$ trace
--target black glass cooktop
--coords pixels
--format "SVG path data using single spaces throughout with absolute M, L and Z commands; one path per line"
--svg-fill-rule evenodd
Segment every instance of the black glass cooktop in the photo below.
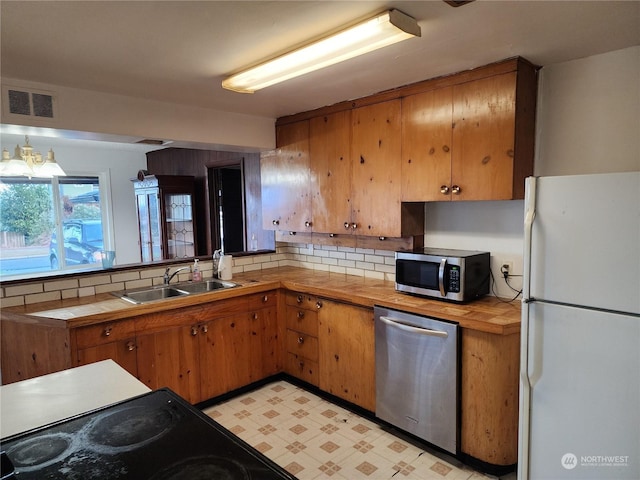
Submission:
M 3 453 L 2 478 L 11 478 L 11 463 L 17 480 L 39 479 L 92 480 L 128 479 L 145 480 L 278 480 L 295 478 L 213 420 L 192 406 L 168 389 L 161 389 L 126 401 L 1 440 L 0 445 Z

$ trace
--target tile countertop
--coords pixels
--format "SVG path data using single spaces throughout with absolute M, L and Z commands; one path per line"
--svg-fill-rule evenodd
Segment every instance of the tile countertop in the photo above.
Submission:
M 233 282 L 238 283 L 239 287 L 195 295 L 176 297 L 167 300 L 135 305 L 109 294 L 55 301 L 2 309 L 2 319 L 59 326 L 76 327 L 133 317 L 138 315 L 163 311 L 280 288 L 368 307 L 379 305 L 456 322 L 462 327 L 502 335 L 514 334 L 520 332 L 520 316 L 521 304 L 519 300 L 508 303 L 490 295 L 467 304 L 457 304 L 427 299 L 396 292 L 392 282 L 350 275 L 326 272 L 294 267 L 281 267 L 234 275 Z

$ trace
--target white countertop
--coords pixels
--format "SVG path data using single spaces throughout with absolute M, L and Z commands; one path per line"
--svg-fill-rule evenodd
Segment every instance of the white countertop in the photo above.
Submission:
M 6 385 L 0 387 L 0 438 L 6 437 L 124 400 L 150 391 L 150 389 L 112 360 L 106 360 Z

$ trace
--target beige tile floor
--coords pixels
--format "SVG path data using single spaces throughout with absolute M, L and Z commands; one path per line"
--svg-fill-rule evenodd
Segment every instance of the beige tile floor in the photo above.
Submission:
M 444 456 L 440 458 L 419 447 L 385 431 L 377 424 L 285 381 L 278 381 L 204 410 L 211 417 L 301 480 L 320 479 L 339 479 L 356 480 L 360 479 L 429 480 L 482 480 L 490 478 L 474 471 L 452 458 Z

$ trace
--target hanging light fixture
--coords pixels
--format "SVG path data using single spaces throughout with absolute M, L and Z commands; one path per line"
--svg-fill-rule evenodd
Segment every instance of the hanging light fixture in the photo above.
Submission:
M 50 149 L 45 159 L 39 152 L 33 152 L 33 148 L 29 143 L 29 137 L 25 135 L 25 145 L 21 147 L 17 144 L 13 158 L 7 149 L 3 149 L 2 154 L 2 160 L 0 163 L 0 176 L 22 176 L 44 178 L 51 178 L 55 176 L 66 176 L 66 174 L 55 160 L 54 151 Z
M 311 72 L 416 36 L 421 36 L 421 30 L 416 20 L 400 11 L 393 9 L 346 29 L 271 60 L 233 75 L 222 82 L 223 88 L 242 93 L 252 93 L 258 90 L 289 79 Z

